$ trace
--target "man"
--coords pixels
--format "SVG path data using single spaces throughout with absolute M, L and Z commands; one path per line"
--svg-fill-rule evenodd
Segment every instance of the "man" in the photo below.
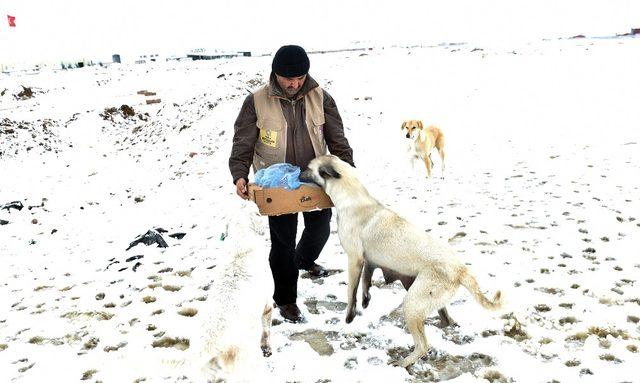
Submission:
M 328 151 L 353 165 L 352 151 L 344 134 L 343 124 L 334 100 L 309 74 L 310 62 L 304 49 L 294 45 L 280 47 L 274 56 L 269 84 L 246 97 L 235 123 L 235 131 L 229 165 L 237 193 L 243 200 L 248 198 L 247 188 L 249 169 L 252 163 L 255 171 L 274 164 L 286 162 L 298 166 L 304 170 L 312 159 Z M 291 322 L 299 322 L 304 320 L 296 302 L 299 269 L 307 270 L 312 276 L 327 276 L 327 270 L 315 263 L 330 234 L 331 209 L 303 213 L 305 227 L 297 246 L 296 241 L 298 213 L 269 217 L 271 248 L 269 259 L 275 286 L 273 298 L 283 317 Z

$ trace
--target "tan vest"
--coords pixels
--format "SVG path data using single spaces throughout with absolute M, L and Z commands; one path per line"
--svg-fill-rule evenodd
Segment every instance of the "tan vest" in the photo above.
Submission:
M 287 122 L 283 113 L 280 98 L 275 96 L 269 97 L 269 87 L 265 86 L 254 92 L 254 103 L 257 117 L 258 139 L 255 146 L 253 162 L 254 172 L 260 169 L 265 168 L 276 163 L 282 163 L 286 161 L 287 143 Z M 323 133 L 323 127 L 325 123 L 325 118 L 323 106 L 323 90 L 319 87 L 315 87 L 304 96 L 305 110 L 305 121 L 316 157 L 327 153 L 327 147 Z

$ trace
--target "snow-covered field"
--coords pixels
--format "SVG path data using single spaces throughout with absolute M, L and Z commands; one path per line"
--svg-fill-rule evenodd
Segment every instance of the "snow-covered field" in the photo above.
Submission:
M 494 48 L 469 45 L 376 48 L 368 51 L 311 55 L 311 74 L 334 96 L 341 112 L 360 176 L 376 198 L 435 236 L 449 242 L 474 273 L 487 294 L 502 289 L 506 306 L 500 313 L 485 312 L 462 288 L 448 309 L 460 327 L 439 330 L 435 316 L 425 324 L 432 353 L 407 370 L 387 364 L 408 354 L 413 342 L 397 309 L 405 293 L 400 284 L 384 285 L 377 270 L 370 306 L 348 326 L 343 320 L 346 303 L 346 260 L 334 231 L 318 262 L 337 272 L 321 280 L 301 274 L 298 302 L 308 323 L 284 323 L 276 313 L 272 330 L 273 356 L 263 360 L 275 382 L 393 382 L 426 381 L 476 382 L 639 382 L 640 312 L 640 71 L 640 38 L 545 40 L 534 44 Z M 270 56 L 211 61 L 126 65 L 0 76 L 0 206 L 18 200 L 24 209 L 0 209 L 0 382 L 122 382 L 191 381 L 179 371 L 167 372 L 159 368 L 159 360 L 183 356 L 200 336 L 197 328 L 207 318 L 198 314 L 217 293 L 208 289 L 225 254 L 220 234 L 239 206 L 227 167 L 235 118 L 246 93 L 262 85 L 270 67 Z M 403 120 L 415 118 L 438 124 L 446 134 L 447 168 L 442 180 L 437 155 L 434 179 L 426 179 L 423 166 L 410 167 L 400 126 Z M 125 251 L 137 235 L 162 227 L 168 248 L 140 244 Z M 269 239 L 254 244 L 268 256 Z M 24 86 L 32 90 L 32 97 L 18 97 Z M 136 93 L 141 90 L 157 93 L 153 97 Z M 157 98 L 162 102 L 148 105 L 144 100 Z

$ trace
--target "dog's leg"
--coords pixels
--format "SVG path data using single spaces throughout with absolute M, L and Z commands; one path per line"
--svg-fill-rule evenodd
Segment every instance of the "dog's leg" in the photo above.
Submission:
M 409 331 L 412 335 L 414 340 L 414 350 L 398 364 L 405 369 L 419 360 L 419 359 L 427 354 L 428 345 L 424 331 L 424 316 L 420 315 L 417 315 L 406 318 Z
M 424 162 L 427 170 L 427 178 L 431 178 L 431 161 L 429 157 L 430 156 L 426 156 L 426 158 L 424 158 Z
M 440 147 L 442 148 L 439 148 L 438 152 L 440 156 L 441 162 L 441 179 L 444 179 L 445 165 L 445 156 L 444 147 Z
M 456 290 L 438 280 L 437 276 L 428 275 L 424 271 L 418 275 L 405 296 L 403 307 L 406 322 L 409 330 L 414 338 L 415 346 L 411 354 L 404 359 L 399 364 L 403 367 L 408 367 L 427 354 L 428 348 L 428 343 L 424 331 L 424 323 L 426 316 L 442 305 L 442 301 L 449 299 Z
M 364 267 L 361 282 L 362 280 L 362 307 L 367 308 L 370 301 L 371 297 L 369 290 L 371 286 L 372 277 L 373 273 L 376 268 L 375 265 L 365 260 L 364 263 Z
M 416 154 L 414 149 L 412 148 L 414 147 L 410 147 L 407 149 L 408 161 L 410 162 L 411 166 L 412 169 L 415 170 L 416 162 L 417 159 L 419 159 L 419 156 Z
M 413 364 L 423 356 L 427 354 L 428 346 L 427 340 L 424 331 L 424 321 L 428 313 L 426 310 L 429 305 L 429 298 L 424 296 L 422 285 L 424 284 L 419 281 L 410 288 L 405 297 L 403 306 L 403 310 L 407 326 L 414 340 L 414 350 L 405 358 L 398 363 L 401 367 L 405 368 Z
M 264 357 L 268 357 L 272 355 L 272 351 L 270 345 L 270 330 L 272 318 L 272 313 L 273 309 L 271 304 L 272 303 L 268 302 L 265 307 L 262 316 L 262 321 L 263 329 L 261 341 L 261 349 Z
M 346 323 L 351 323 L 356 315 L 357 290 L 363 266 L 364 260 L 364 256 L 360 253 L 357 255 L 348 255 L 348 279 L 348 303 L 346 319 Z
M 445 163 L 445 138 L 444 136 L 440 131 L 436 138 L 434 147 L 437 149 L 441 160 L 441 168 L 442 172 L 441 174 L 441 178 L 444 179 Z
M 440 318 L 440 328 L 444 328 L 449 326 L 456 325 L 456 323 L 449 315 L 447 309 L 444 307 L 438 310 L 438 314 Z
M 415 154 L 411 156 L 410 161 L 411 162 L 412 170 L 415 170 L 416 166 L 416 161 L 420 158 Z

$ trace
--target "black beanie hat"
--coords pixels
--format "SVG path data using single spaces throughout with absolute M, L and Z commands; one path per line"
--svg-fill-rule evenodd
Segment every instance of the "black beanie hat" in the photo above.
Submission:
M 272 71 L 276 74 L 285 77 L 297 77 L 305 75 L 309 72 L 310 62 L 305 50 L 301 47 L 296 45 L 287 45 L 280 47 L 274 56 L 272 64 Z

